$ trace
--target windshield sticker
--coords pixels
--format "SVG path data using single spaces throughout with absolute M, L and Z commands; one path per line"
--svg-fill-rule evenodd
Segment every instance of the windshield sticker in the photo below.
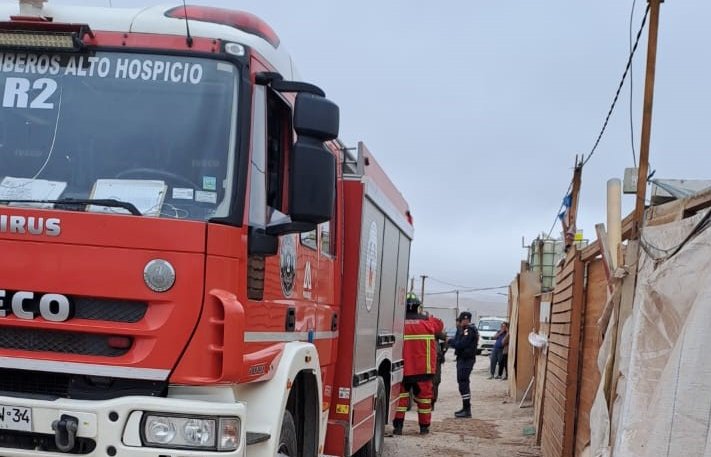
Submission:
M 195 200 L 196 202 L 217 204 L 217 192 L 197 191 L 195 193 Z
M 205 176 L 203 178 L 203 189 L 205 190 L 212 191 L 216 191 L 217 189 L 217 177 Z
M 193 200 L 194 196 L 194 190 L 190 188 L 173 188 L 172 193 L 172 198 L 176 200 Z
M 160 212 L 167 189 L 165 181 L 150 180 L 98 179 L 95 184 L 90 196 L 91 199 L 112 199 L 133 204 L 140 213 L 147 216 L 159 216 Z M 125 214 L 130 213 L 127 209 L 122 208 L 108 207 L 97 205 L 91 205 L 88 209 L 88 211 Z
M 66 188 L 68 182 L 53 181 L 38 179 L 17 178 L 7 176 L 0 183 L 0 200 L 57 200 Z M 38 203 L 32 204 L 22 204 L 22 206 L 29 206 L 41 208 L 52 208 L 53 204 Z M 11 206 L 20 205 L 14 202 Z
M 222 62 L 218 62 L 217 65 L 217 70 L 226 72 L 230 73 L 234 73 L 235 68 L 233 65 Z

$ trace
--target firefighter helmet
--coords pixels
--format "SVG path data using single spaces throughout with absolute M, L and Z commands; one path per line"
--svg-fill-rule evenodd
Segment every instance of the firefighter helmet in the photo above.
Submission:
M 420 312 L 421 302 L 417 295 L 411 292 L 407 294 L 406 301 L 406 312 L 410 314 L 415 314 Z

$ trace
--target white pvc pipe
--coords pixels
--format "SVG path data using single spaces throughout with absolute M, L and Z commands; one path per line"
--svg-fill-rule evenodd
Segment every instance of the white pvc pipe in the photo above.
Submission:
M 611 267 L 614 269 L 618 267 L 619 262 L 618 255 L 619 247 L 621 243 L 621 183 L 620 179 L 614 178 L 607 181 L 607 226 L 608 242 L 613 265 Z

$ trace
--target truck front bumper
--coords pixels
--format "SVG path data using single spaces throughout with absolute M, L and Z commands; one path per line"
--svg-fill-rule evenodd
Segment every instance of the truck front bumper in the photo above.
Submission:
M 245 455 L 245 443 L 246 404 L 238 402 L 220 402 L 136 396 L 97 401 L 62 399 L 51 400 L 0 396 L 0 412 L 11 412 L 10 417 L 0 421 L 0 454 L 4 457 L 55 457 L 67 454 L 46 445 L 47 440 L 53 440 L 57 434 L 52 427 L 52 423 L 68 416 L 77 419 L 78 425 L 75 436 L 77 441 L 85 450 L 77 455 L 76 451 L 68 455 L 134 457 L 155 457 L 163 455 L 174 457 L 214 456 L 231 457 Z M 177 449 L 169 447 L 151 447 L 142 445 L 143 418 L 146 412 L 161 415 L 203 418 L 220 417 L 239 418 L 239 440 L 235 451 L 218 451 L 206 449 Z M 17 410 L 31 414 L 31 424 L 12 424 L 12 413 L 17 414 Z

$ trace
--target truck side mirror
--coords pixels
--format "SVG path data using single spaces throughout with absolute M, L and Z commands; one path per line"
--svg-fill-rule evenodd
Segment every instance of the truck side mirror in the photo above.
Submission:
M 309 93 L 299 93 L 296 98 L 294 110 L 294 129 L 299 137 L 309 137 L 322 142 L 329 141 L 337 138 L 339 131 L 339 109 L 337 105 L 326 98 Z
M 336 168 L 335 157 L 320 141 L 307 137 L 300 137 L 293 147 L 290 164 L 289 189 L 289 215 L 293 221 L 317 224 L 330 220 L 333 215 L 336 185 Z
M 336 159 L 334 154 L 325 147 L 324 142 L 337 139 L 339 128 L 339 109 L 336 104 L 320 95 L 307 92 L 298 92 L 294 108 L 293 126 L 298 138 L 292 149 L 289 159 L 289 208 L 288 215 L 273 213 L 265 231 L 269 235 L 278 236 L 290 233 L 307 232 L 315 229 L 316 225 L 330 220 L 333 216 L 336 188 Z

